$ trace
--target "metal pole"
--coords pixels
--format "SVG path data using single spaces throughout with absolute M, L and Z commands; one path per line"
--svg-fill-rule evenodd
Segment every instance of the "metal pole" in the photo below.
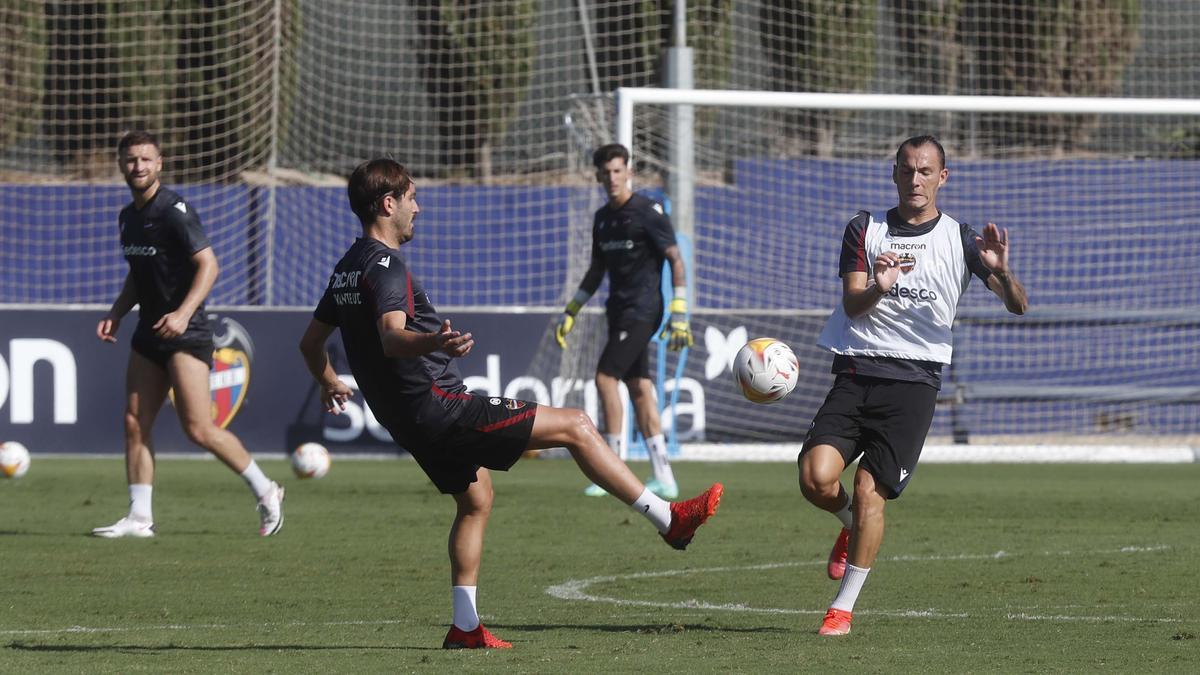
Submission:
M 589 73 L 592 85 L 593 94 L 597 96 L 601 95 L 600 83 L 595 48 L 590 25 L 590 13 L 587 0 L 578 0 L 577 5 L 580 24 L 584 40 L 585 52 L 587 58 Z
M 282 52 L 282 0 L 274 0 L 273 59 L 271 79 L 270 140 L 269 153 L 267 161 L 267 183 L 268 203 L 266 213 L 266 233 L 264 245 L 266 265 L 265 276 L 265 305 L 272 305 L 274 301 L 273 265 L 275 256 L 274 247 L 274 238 L 277 216 L 277 201 L 275 179 L 278 162 L 278 152 L 280 104 L 280 76 Z
M 695 178 L 694 155 L 694 107 L 690 105 L 677 105 L 670 108 L 670 127 L 668 131 L 668 161 L 667 192 L 672 202 L 672 221 L 677 230 L 692 238 L 694 231 L 694 194 Z M 677 0 L 674 4 L 672 33 L 673 45 L 666 50 L 664 87 L 672 89 L 690 89 L 694 88 L 693 69 L 693 54 L 686 42 L 686 0 Z
M 597 121 L 603 125 L 599 128 L 607 128 L 607 122 L 604 115 L 604 106 L 601 99 L 602 94 L 594 43 L 590 23 L 590 13 L 587 0 L 578 0 L 577 4 L 579 19 L 584 40 L 585 49 L 592 86 L 592 90 L 596 98 Z

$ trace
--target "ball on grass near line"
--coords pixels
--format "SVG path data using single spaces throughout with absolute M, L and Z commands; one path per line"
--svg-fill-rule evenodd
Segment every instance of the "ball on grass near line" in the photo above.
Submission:
M 294 473 L 301 479 L 319 479 L 327 474 L 331 465 L 331 458 L 327 449 L 322 445 L 313 442 L 309 442 L 301 445 L 294 450 L 291 456 L 291 462 Z
M 20 443 L 15 441 L 10 441 L 0 444 L 0 474 L 5 478 L 19 478 L 25 475 L 30 467 L 31 459 L 28 449 Z
M 732 369 L 736 386 L 746 399 L 754 403 L 763 404 L 775 403 L 781 400 L 795 388 L 799 373 L 798 360 L 789 346 L 783 342 L 770 337 L 761 337 L 749 341 L 736 355 L 732 365 Z

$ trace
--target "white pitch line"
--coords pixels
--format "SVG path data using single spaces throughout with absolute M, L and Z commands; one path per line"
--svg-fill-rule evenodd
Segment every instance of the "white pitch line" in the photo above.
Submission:
M 750 565 L 668 570 L 601 576 L 566 581 L 546 588 L 544 593 L 563 600 L 607 603 L 622 606 L 633 606 L 669 609 L 696 609 L 768 614 L 824 615 L 825 609 L 809 609 L 754 607 L 741 603 L 729 603 L 715 604 L 696 599 L 671 602 L 622 598 L 589 594 L 588 589 L 594 585 L 626 580 L 678 576 L 696 574 L 725 573 L 824 565 L 826 560 L 813 560 Z M 1177 619 L 1105 616 L 1047 615 L 1011 612 L 1006 608 L 1004 616 L 1010 620 L 1043 621 L 1076 621 L 1099 622 L 1112 621 L 1178 623 Z M 1003 550 L 987 554 L 966 554 L 925 556 L 897 555 L 879 558 L 889 562 L 928 562 L 966 560 L 997 560 L 1015 556 Z M 860 610 L 855 613 L 878 616 L 926 618 L 971 618 L 970 613 L 950 612 L 930 608 L 922 610 L 909 609 L 893 610 Z M 1044 551 L 1033 555 L 1054 556 L 1093 555 L 1158 552 L 1171 549 L 1166 545 L 1126 546 L 1114 549 L 1085 552 L 1057 551 Z
M 571 580 L 546 588 L 545 593 L 561 599 L 669 609 L 692 609 L 733 611 L 770 614 L 822 615 L 825 611 L 788 608 L 757 608 L 738 603 L 714 604 L 695 599 L 681 602 L 644 601 L 591 595 L 584 592 L 589 586 L 621 580 L 678 576 L 691 574 L 739 572 L 823 565 L 827 561 L 815 560 L 736 566 L 667 570 L 595 577 L 579 580 Z M 361 626 L 393 625 L 407 623 L 403 620 L 342 620 L 338 621 L 296 621 L 280 623 L 230 624 L 169 624 L 145 626 L 102 627 L 73 626 L 53 629 L 0 629 L 0 635 L 12 636 L 31 635 L 117 633 L 148 631 L 176 631 L 223 630 L 253 628 Z M 1083 616 L 1013 613 L 1010 608 L 1004 608 L 1005 617 L 1011 620 L 1044 621 L 1083 621 L 1100 622 L 1113 621 L 1177 623 L 1177 619 L 1147 619 L 1123 616 Z M 987 554 L 966 554 L 931 556 L 896 555 L 880 559 L 893 562 L 926 562 L 968 560 L 999 560 L 1013 555 L 1003 550 Z M 859 610 L 858 614 L 894 617 L 932 618 L 971 618 L 968 613 L 948 612 L 931 608 L 922 610 Z M 1116 549 L 1085 552 L 1045 551 L 1033 555 L 1058 556 L 1157 552 L 1171 549 L 1166 545 L 1127 546 Z M 1068 604 L 1057 609 L 1076 607 Z
M 1021 613 L 1007 613 L 1004 617 L 1010 620 L 1033 621 L 1069 621 L 1094 622 L 1098 623 L 1105 622 L 1138 622 L 1167 623 L 1180 623 L 1179 619 L 1161 618 L 1145 618 L 1116 615 L 1096 616 L 1054 615 L 1045 615 Z

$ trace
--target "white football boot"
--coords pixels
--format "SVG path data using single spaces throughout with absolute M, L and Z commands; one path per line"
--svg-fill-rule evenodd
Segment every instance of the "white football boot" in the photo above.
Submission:
M 154 526 L 153 522 L 126 516 L 109 526 L 94 528 L 91 535 L 104 538 L 121 538 L 125 537 L 144 538 L 151 538 L 155 536 Z
M 285 492 L 284 488 L 273 481 L 269 492 L 258 500 L 257 509 L 260 516 L 260 536 L 264 537 L 273 535 L 281 529 L 284 518 L 282 508 Z

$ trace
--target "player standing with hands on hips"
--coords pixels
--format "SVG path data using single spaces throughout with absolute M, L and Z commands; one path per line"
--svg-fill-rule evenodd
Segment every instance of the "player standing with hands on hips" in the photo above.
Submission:
M 162 158 L 158 140 L 144 131 L 127 133 L 118 144 L 118 164 L 134 199 L 119 215 L 120 241 L 130 269 L 122 289 L 107 315 L 97 324 L 96 336 L 105 342 L 115 342 L 120 320 L 137 304 L 140 310 L 127 369 L 125 415 L 126 465 L 130 499 L 130 513 L 112 525 L 93 529 L 93 535 L 108 538 L 155 536 L 151 505 L 155 463 L 150 430 L 170 388 L 174 390 L 174 403 L 184 432 L 191 441 L 206 449 L 243 478 L 257 499 L 261 537 L 277 533 L 282 525 L 284 488 L 267 478 L 234 434 L 217 426 L 212 419 L 209 374 L 212 365 L 213 335 L 203 304 L 218 275 L 218 263 L 194 209 L 176 193 L 160 185 Z
M 325 345 L 335 328 L 339 328 L 347 358 L 358 386 L 378 421 L 413 457 L 440 492 L 452 495 L 457 509 L 449 537 L 454 621 L 443 642 L 444 648 L 507 648 L 513 645 L 493 636 L 479 621 L 476 598 L 485 530 L 494 498 L 490 470 L 509 470 L 528 449 L 566 447 L 586 475 L 651 522 L 669 546 L 684 550 L 698 528 L 716 511 L 723 489 L 719 483 L 692 500 L 672 504 L 651 493 L 624 464 L 608 450 L 595 427 L 583 411 L 540 406 L 536 402 L 468 394 L 455 361 L 473 349 L 473 334 L 461 332 L 439 317 L 420 281 L 413 277 L 398 248 L 414 237 L 414 219 L 421 211 L 416 200 L 416 186 L 405 167 L 385 157 L 358 165 L 347 185 L 350 205 L 362 224 L 362 233 L 338 263 L 299 345 L 309 371 L 319 385 L 325 410 L 337 414 L 352 393 L 331 367 Z
M 597 365 L 595 381 L 603 413 L 606 443 L 619 456 L 624 456 L 623 409 L 618 386 L 622 379 L 627 385 L 638 427 L 647 443 L 655 478 L 646 484 L 656 494 L 667 499 L 678 497 L 678 488 L 668 458 L 653 381 L 649 375 L 648 343 L 661 322 L 663 311 L 661 277 L 664 258 L 670 264 L 674 294 L 669 306 L 670 318 L 660 337 L 668 339 L 668 348 L 674 352 L 694 344 L 687 318 L 686 279 L 685 263 L 677 245 L 674 230 L 661 205 L 631 190 L 630 152 L 619 143 L 599 147 L 593 154 L 596 178 L 605 190 L 609 201 L 594 214 L 590 265 L 556 327 L 555 335 L 559 346 L 565 349 L 578 312 L 598 288 L 607 270 L 610 284 L 607 305 L 608 340 Z M 604 490 L 593 483 L 584 492 L 590 496 L 603 496 Z
M 958 304 L 973 275 L 982 280 L 1012 314 L 1023 315 L 1029 306 L 1025 289 L 1010 270 L 1008 232 L 989 222 L 981 235 L 938 210 L 935 197 L 949 176 L 942 145 L 932 135 L 908 138 L 898 149 L 892 175 L 900 202 L 881 219 L 861 210 L 845 228 L 839 266 L 843 296 L 818 339 L 818 345 L 833 352 L 834 383 L 811 426 L 798 459 L 801 491 L 809 502 L 836 515 L 844 526 L 829 557 L 828 576 L 842 582 L 819 631 L 821 635 L 849 634 L 854 605 L 875 559 L 883 537 L 885 504 L 903 492 L 915 469 L 934 414 L 943 366 L 952 362 L 952 327 Z M 852 495 L 842 487 L 840 475 L 857 458 Z

